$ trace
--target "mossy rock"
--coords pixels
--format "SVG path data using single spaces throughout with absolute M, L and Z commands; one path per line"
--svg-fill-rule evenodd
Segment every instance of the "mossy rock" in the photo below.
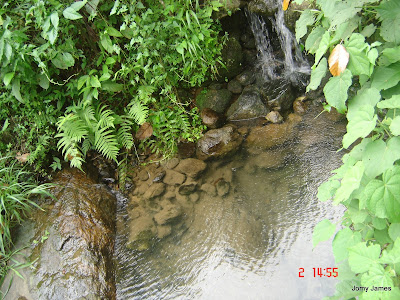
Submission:
M 228 40 L 224 46 L 221 53 L 222 61 L 225 67 L 221 66 L 218 68 L 219 81 L 225 81 L 226 78 L 231 79 L 238 75 L 242 70 L 242 63 L 243 57 L 242 48 L 239 42 L 236 38 L 232 37 L 228 39 Z

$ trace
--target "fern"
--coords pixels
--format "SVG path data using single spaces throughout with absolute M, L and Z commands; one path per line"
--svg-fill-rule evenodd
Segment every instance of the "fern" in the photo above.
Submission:
M 141 102 L 138 98 L 139 97 L 135 97 L 128 105 L 129 110 L 128 111 L 128 115 L 139 125 L 143 124 L 145 122 L 148 115 L 148 107 Z
M 132 127 L 132 118 L 128 116 L 122 116 L 121 119 L 120 127 L 117 132 L 117 137 L 119 144 L 121 144 L 124 148 L 128 149 L 128 150 L 132 148 L 134 141 L 133 142 L 133 137 L 131 133 Z
M 109 128 L 105 127 L 100 129 L 95 132 L 95 140 L 94 145 L 95 149 L 108 159 L 111 159 L 117 162 L 117 158 L 119 150 L 119 145 L 116 137 L 113 130 L 106 130 Z

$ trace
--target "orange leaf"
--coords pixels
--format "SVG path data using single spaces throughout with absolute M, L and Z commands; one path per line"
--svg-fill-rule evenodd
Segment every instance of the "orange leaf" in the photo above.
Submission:
M 343 45 L 339 44 L 332 50 L 328 60 L 329 65 L 329 69 L 332 75 L 334 76 L 338 76 L 345 70 L 349 60 L 349 54 Z
M 20 152 L 18 152 L 15 158 L 19 161 L 19 162 L 24 163 L 27 161 L 30 154 L 31 153 L 26 153 L 21 155 Z
M 285 12 L 288 8 L 290 1 L 291 0 L 283 0 L 282 7 Z
M 140 140 L 143 140 L 153 135 L 153 129 L 150 123 L 146 122 L 144 123 L 143 123 L 139 129 L 136 134 L 136 138 Z

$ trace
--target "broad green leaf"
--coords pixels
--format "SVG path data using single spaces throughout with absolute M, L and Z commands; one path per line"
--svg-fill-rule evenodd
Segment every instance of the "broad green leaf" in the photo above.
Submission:
M 349 121 L 352 120 L 362 106 L 368 105 L 374 107 L 378 103 L 381 98 L 381 96 L 378 90 L 374 88 L 363 88 L 359 90 L 358 89 L 357 95 L 351 99 L 348 100 L 348 112 L 346 116 Z
M 81 90 L 82 87 L 84 87 L 82 86 L 88 82 L 88 80 L 89 76 L 87 75 L 83 75 L 85 76 L 81 76 L 78 80 L 78 82 L 77 86 L 78 90 Z
M 90 86 L 93 87 L 101 87 L 101 84 L 98 78 L 96 77 L 98 76 L 91 76 L 90 79 Z
M 375 70 L 372 79 L 372 87 L 377 89 L 380 90 L 384 90 L 395 86 L 400 80 L 400 63 L 398 62 L 386 67 L 378 66 Z
M 346 226 L 345 228 L 337 232 L 334 239 L 332 243 L 333 254 L 334 254 L 336 264 L 348 258 L 349 253 L 348 252 L 348 248 L 353 246 L 361 242 L 362 241 L 360 232 L 354 232 Z
M 307 26 L 309 26 L 313 24 L 315 20 L 315 14 L 309 9 L 307 9 L 302 12 L 300 17 L 299 18 L 296 22 L 296 30 L 295 28 L 297 42 L 299 42 L 302 37 L 307 34 Z
M 15 72 L 10 72 L 6 74 L 5 73 L 3 80 L 4 85 L 7 86 L 9 85 L 12 80 L 14 76 Z
M 334 298 L 331 300 L 348 299 L 356 299 L 353 297 L 355 297 L 361 294 L 363 292 L 354 290 L 354 286 L 361 286 L 360 279 L 359 279 L 353 275 L 352 279 L 346 280 L 341 280 L 336 286 L 336 290 Z M 339 277 L 340 275 L 340 270 L 339 272 Z
M 320 85 L 322 78 L 326 75 L 327 69 L 327 61 L 325 57 L 323 58 L 322 58 L 317 67 L 312 69 L 311 74 L 310 82 L 308 86 L 307 87 L 306 92 L 317 89 Z
M 382 65 L 386 66 L 396 62 L 400 61 L 400 54 L 399 56 L 400 50 L 400 46 L 396 46 L 398 47 L 389 48 L 385 48 L 382 52 L 382 54 L 379 61 L 379 64 Z
M 370 75 L 370 62 L 367 55 L 367 51 L 368 45 L 365 41 L 364 36 L 358 33 L 353 33 L 350 38 L 345 44 L 346 49 L 349 53 L 350 57 L 348 66 L 347 66 L 354 76 L 363 74 Z
M 102 82 L 102 84 L 101 88 L 104 90 L 111 92 L 117 92 L 123 90 L 124 85 L 122 84 L 117 83 L 109 80 Z
M 344 113 L 346 110 L 346 101 L 348 97 L 347 92 L 352 83 L 352 73 L 347 69 L 339 76 L 331 77 L 327 83 L 324 88 L 324 93 L 326 100 L 328 104 L 336 108 L 339 113 Z
M 121 37 L 123 36 L 120 31 L 119 31 L 112 27 L 107 27 L 107 29 L 106 29 L 108 34 L 111 36 L 117 37 Z
M 379 16 L 380 20 L 382 21 L 380 29 L 380 34 L 384 40 L 388 42 L 392 42 L 396 44 L 400 44 L 400 31 L 396 29 L 400 28 L 400 1 L 386 1 L 381 3 L 377 9 Z
M 47 32 L 49 42 L 53 45 L 54 44 L 56 39 L 57 39 L 58 33 L 57 29 L 56 28 L 52 28 L 51 30 Z
M 46 90 L 48 89 L 50 84 L 49 80 L 45 74 L 42 74 L 38 75 L 39 80 L 39 84 L 42 88 Z
M 356 16 L 355 16 L 346 22 L 339 25 L 338 26 L 332 38 L 331 43 L 332 44 L 337 44 L 337 43 L 342 41 L 343 40 L 347 40 L 349 36 L 353 33 L 354 30 L 358 28 L 358 24 L 361 22 L 360 17 Z
M 362 5 L 356 7 L 352 2 L 332 1 L 319 1 L 320 4 L 325 16 L 330 19 L 330 28 L 335 28 L 339 25 L 346 22 L 348 20 L 357 15 L 357 14 L 361 9 Z
M 345 201 L 349 198 L 353 191 L 355 191 L 360 185 L 361 179 L 364 172 L 364 167 L 363 162 L 359 161 L 346 172 L 341 182 L 341 186 L 339 188 L 336 192 L 335 197 L 333 201 L 333 204 L 337 205 L 341 202 Z
M 75 61 L 73 57 L 70 53 L 67 52 L 57 53 L 56 57 L 51 60 L 52 62 L 57 68 L 62 69 L 67 69 L 75 65 Z
M 388 217 L 389 221 L 393 223 L 397 222 L 400 223 L 400 166 L 395 166 L 383 173 L 382 179 L 384 190 L 384 198 L 386 210 Z
M 400 239 L 396 239 L 393 244 L 393 248 L 389 250 L 386 249 L 382 251 L 382 255 L 379 261 L 384 264 L 389 264 L 397 271 L 395 272 L 399 274 L 398 272 L 400 268 Z
M 368 24 L 370 25 L 365 26 L 361 32 L 362 35 L 368 38 L 369 37 L 375 32 L 377 27 L 373 24 Z
M 321 41 L 322 37 L 326 31 L 322 26 L 318 26 L 314 28 L 308 36 L 305 43 L 305 48 L 309 53 L 314 54 L 315 54 L 318 48 Z
M 323 35 L 320 42 L 315 54 L 315 61 L 314 65 L 317 65 L 324 54 L 325 54 L 329 47 L 330 43 L 330 35 L 328 31 L 326 31 Z
M 378 261 L 380 255 L 381 249 L 379 245 L 371 245 L 367 247 L 365 242 L 361 242 L 353 246 L 349 247 L 348 252 L 349 250 L 349 257 L 348 261 L 352 271 L 356 273 L 360 273 L 367 272 L 371 267 L 379 264 Z
M 390 237 L 393 241 L 396 241 L 400 236 L 400 223 L 392 223 L 389 227 L 389 228 L 388 232 Z M 400 239 L 399 240 L 400 242 Z M 400 258 L 399 259 L 400 261 Z
M 101 34 L 100 38 L 100 42 L 104 49 L 111 54 L 114 52 L 113 44 L 111 40 L 109 35 L 105 34 Z
M 378 108 L 400 108 L 400 95 L 394 95 L 389 99 L 380 101 L 377 105 Z
M 387 223 L 386 219 L 374 217 L 372 221 L 372 224 L 376 229 L 381 230 L 385 229 L 387 227 Z
M 377 120 L 377 116 L 374 112 L 374 108 L 369 105 L 365 105 L 358 108 L 358 111 L 354 112 L 351 116 L 351 121 L 350 119 L 347 128 L 347 132 L 343 138 L 343 147 L 347 148 L 354 142 L 359 138 L 364 138 L 375 128 Z
M 385 191 L 382 180 L 371 180 L 367 185 L 364 190 L 364 194 L 366 198 L 366 205 L 368 209 L 378 217 L 381 218 L 386 218 L 387 216 L 384 200 Z
M 72 4 L 70 6 L 73 10 L 78 11 L 87 3 L 87 0 L 82 0 L 84 1 L 76 1 Z
M 12 93 L 15 98 L 19 101 L 23 103 L 24 101 L 21 95 L 20 90 L 20 81 L 21 80 L 17 79 L 12 82 Z
M 319 243 L 330 239 L 335 232 L 336 230 L 336 225 L 331 223 L 328 219 L 324 219 L 316 225 L 314 229 L 312 238 L 313 242 L 313 247 L 314 247 Z
M 66 19 L 75 20 L 82 18 L 82 15 L 80 14 L 72 8 L 71 7 L 67 7 L 63 12 L 63 15 Z
M 317 195 L 318 199 L 322 202 L 324 202 L 331 199 L 334 195 L 336 191 L 340 186 L 340 182 L 337 180 L 330 180 L 321 184 L 318 189 L 318 193 Z
M 50 16 L 50 18 L 51 22 L 56 30 L 57 30 L 59 22 L 59 19 L 58 12 L 54 11 L 56 12 L 53 12 Z
M 379 244 L 383 245 L 387 243 L 393 243 L 393 242 L 389 236 L 388 232 L 388 228 L 386 228 L 382 230 L 375 229 L 374 232 L 374 237 Z
M 179 44 L 176 48 L 176 49 L 179 54 L 184 55 L 184 48 L 182 44 Z
M 368 213 L 367 211 L 363 209 L 359 209 L 359 205 L 356 206 L 358 207 L 348 207 L 348 208 L 346 212 L 346 216 L 347 216 L 351 219 L 353 223 L 361 223 L 365 222 L 366 218 L 368 217 Z
M 396 160 L 400 159 L 400 137 L 393 137 L 385 142 L 382 140 L 376 140 L 369 143 L 366 147 L 363 156 L 363 160 L 365 167 L 365 174 L 371 178 L 374 178 L 381 174 L 392 166 Z
M 396 116 L 392 121 L 390 127 L 390 131 L 391 131 L 393 135 L 398 136 L 400 136 L 400 116 Z
M 391 274 L 387 271 L 385 271 L 382 265 L 378 264 L 373 264 L 368 271 L 368 273 L 363 274 L 361 278 L 361 285 L 367 287 L 388 287 L 393 288 L 394 286 L 393 282 L 391 278 Z M 392 292 L 385 290 L 380 290 L 376 291 L 372 291 L 364 292 L 360 298 L 360 299 L 365 300 L 387 299 L 386 297 Z

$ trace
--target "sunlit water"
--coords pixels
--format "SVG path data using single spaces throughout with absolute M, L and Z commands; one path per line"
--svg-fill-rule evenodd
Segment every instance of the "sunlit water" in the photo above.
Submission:
M 338 167 L 342 153 L 335 153 L 340 146 L 340 136 L 343 129 L 343 123 L 338 130 L 333 123 L 325 123 L 322 118 L 301 124 L 298 140 L 282 147 L 280 151 L 288 154 L 284 167 L 276 170 L 267 170 L 259 169 L 250 171 L 246 166 L 254 155 L 244 150 L 232 159 L 210 163 L 203 179 L 213 178 L 214 173 L 232 169 L 233 175 L 233 192 L 228 197 L 217 200 L 205 195 L 195 204 L 191 221 L 186 228 L 159 242 L 152 249 L 142 253 L 134 252 L 125 248 L 125 238 L 121 234 L 117 240 L 117 299 L 124 299 L 320 299 L 334 293 L 335 279 L 314 277 L 313 268 L 323 268 L 335 267 L 330 242 L 322 243 L 312 251 L 312 229 L 322 219 L 340 220 L 343 210 L 328 203 L 321 203 L 316 198 L 317 186 L 329 177 L 330 171 Z M 299 268 L 304 268 L 304 277 L 299 279 Z M 124 214 L 123 205 L 119 213 Z

